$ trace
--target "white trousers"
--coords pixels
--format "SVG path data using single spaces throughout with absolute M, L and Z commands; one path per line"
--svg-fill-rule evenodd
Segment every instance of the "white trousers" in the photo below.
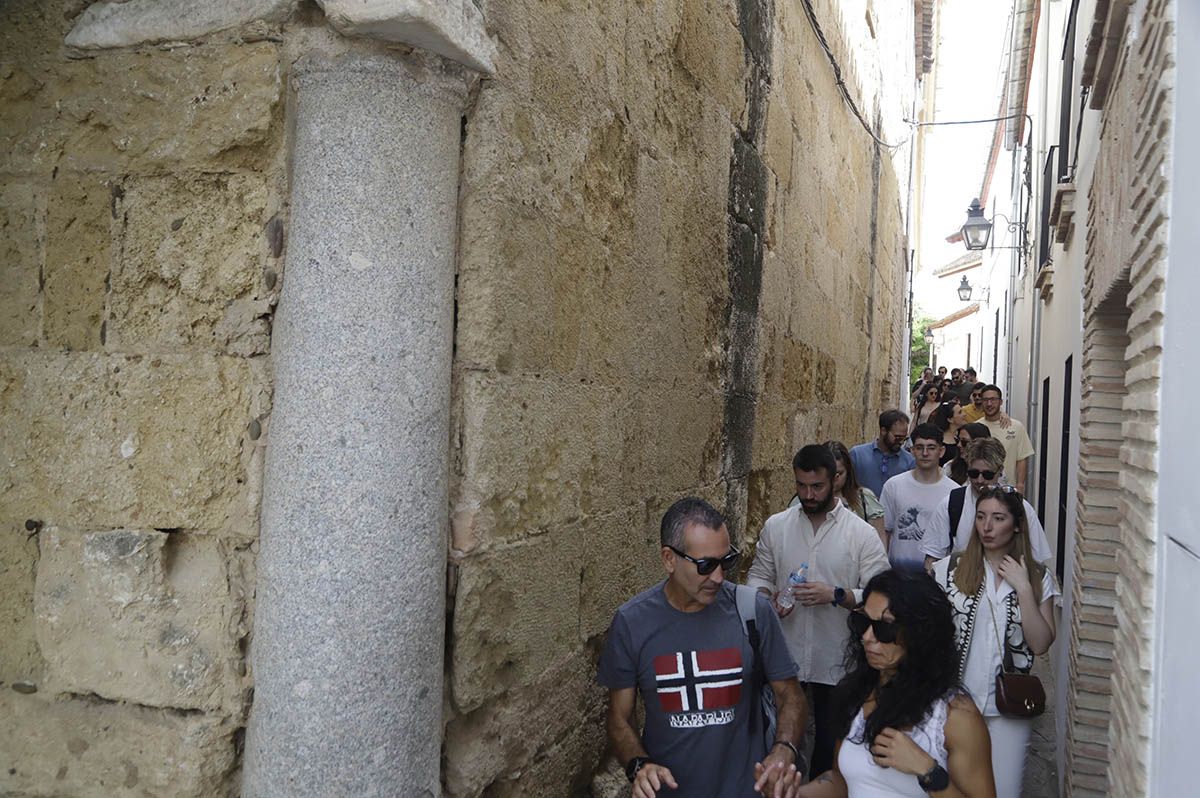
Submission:
M 985 719 L 991 740 L 991 757 L 997 798 L 1020 798 L 1023 775 L 1033 723 L 1033 719 L 1017 719 L 1000 716 L 986 716 Z

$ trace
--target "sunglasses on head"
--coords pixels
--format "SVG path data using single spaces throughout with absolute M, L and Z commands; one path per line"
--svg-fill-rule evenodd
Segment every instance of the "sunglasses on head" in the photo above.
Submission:
M 700 575 L 707 575 L 713 573 L 719 565 L 726 573 L 735 566 L 741 555 L 736 549 L 731 550 L 728 554 L 720 558 L 707 557 L 703 558 L 694 558 L 671 546 L 667 547 L 678 556 L 696 565 L 697 571 Z
M 994 479 L 997 473 L 996 471 L 992 470 L 968 469 L 967 472 L 968 477 L 975 480 L 981 476 L 985 479 L 989 480 Z
M 990 494 L 1009 494 L 1018 493 L 1017 489 L 1014 486 L 1006 484 L 989 484 L 984 487 L 982 492 Z
M 847 622 L 850 630 L 857 638 L 861 638 L 869 628 L 873 629 L 875 639 L 881 643 L 887 644 L 894 643 L 898 637 L 900 629 L 898 622 L 870 618 L 862 609 L 856 609 L 849 613 Z

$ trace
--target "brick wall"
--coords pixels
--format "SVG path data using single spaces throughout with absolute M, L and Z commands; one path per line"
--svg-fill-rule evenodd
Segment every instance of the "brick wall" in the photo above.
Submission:
M 1149 752 L 1156 515 L 1159 386 L 1169 188 L 1164 165 L 1169 156 L 1174 47 L 1173 4 L 1168 0 L 1157 0 L 1135 7 L 1120 1 L 1101 5 L 1109 15 L 1098 51 L 1093 108 L 1103 108 L 1099 152 L 1089 193 L 1088 239 L 1085 287 L 1085 327 L 1090 331 L 1110 325 L 1110 346 L 1122 343 L 1112 321 L 1124 315 L 1127 340 L 1121 377 L 1119 469 L 1116 484 L 1085 484 L 1081 472 L 1081 527 L 1086 508 L 1116 499 L 1117 543 L 1115 557 L 1081 551 L 1087 540 L 1082 530 L 1076 554 L 1082 554 L 1081 588 L 1111 580 L 1105 569 L 1115 565 L 1112 654 L 1111 701 L 1094 681 L 1079 682 L 1072 703 L 1071 731 L 1108 715 L 1107 748 L 1072 738 L 1070 783 L 1081 796 L 1093 790 L 1119 796 L 1146 795 Z M 1073 652 L 1085 651 L 1093 628 L 1098 632 L 1111 620 L 1100 611 L 1090 623 L 1088 606 L 1078 606 L 1082 616 L 1073 631 Z M 1097 357 L 1083 375 L 1085 392 L 1110 379 L 1113 360 Z M 1114 315 L 1105 298 L 1119 297 L 1127 284 L 1125 310 Z M 1105 782 L 1090 771 L 1107 758 Z M 1088 529 L 1089 536 L 1111 527 L 1102 523 Z M 1109 599 L 1108 593 L 1098 593 L 1097 602 Z M 1080 466 L 1087 467 L 1089 454 L 1085 452 Z

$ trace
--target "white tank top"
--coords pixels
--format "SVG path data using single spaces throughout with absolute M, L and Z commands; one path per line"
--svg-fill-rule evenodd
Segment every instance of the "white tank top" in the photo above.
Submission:
M 915 776 L 877 765 L 867 748 L 872 741 L 866 740 L 858 744 L 851 742 L 863 734 L 865 721 L 861 708 L 853 721 L 849 734 L 841 746 L 838 758 L 839 769 L 848 786 L 848 798 L 927 798 L 927 793 L 921 789 Z M 906 733 L 943 767 L 947 767 L 948 758 L 944 743 L 944 728 L 948 713 L 949 699 L 941 699 L 934 703 L 930 714 L 921 724 Z

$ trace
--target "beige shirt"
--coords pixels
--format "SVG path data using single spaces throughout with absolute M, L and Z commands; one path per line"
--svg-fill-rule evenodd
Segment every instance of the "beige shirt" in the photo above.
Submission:
M 798 505 L 771 516 L 764 525 L 757 544 L 754 561 L 749 570 L 747 583 L 756 588 L 767 588 L 776 593 L 786 586 L 789 575 L 804 562 L 808 562 L 808 579 L 853 591 L 855 600 L 861 602 L 863 589 L 871 577 L 889 567 L 888 557 L 874 528 L 842 504 L 838 503 L 816 531 Z M 790 652 L 798 664 L 800 680 L 832 685 L 840 679 L 845 646 L 849 634 L 846 609 L 830 604 L 806 607 L 797 603 L 794 610 L 780 621 Z
M 1004 466 L 1004 473 L 1015 482 L 1016 476 L 1016 467 L 1019 461 L 1029 458 L 1034 454 L 1033 446 L 1023 424 L 1016 419 L 1012 419 L 1009 427 L 1001 427 L 998 419 L 995 423 L 982 418 L 980 423 L 984 423 L 989 429 L 993 438 L 997 439 L 1005 448 L 1006 455 Z

